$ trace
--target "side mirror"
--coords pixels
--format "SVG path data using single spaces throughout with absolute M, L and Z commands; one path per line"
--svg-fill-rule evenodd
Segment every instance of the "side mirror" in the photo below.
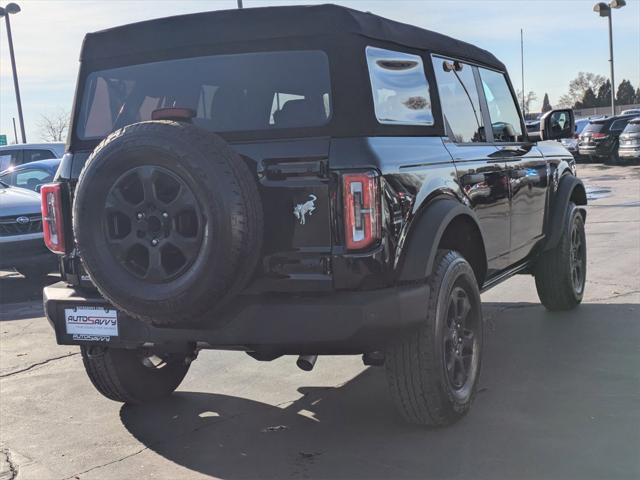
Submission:
M 38 184 L 37 186 L 36 184 L 35 191 L 38 193 L 40 193 L 41 189 L 43 185 L 44 184 Z
M 552 110 L 544 114 L 540 120 L 540 132 L 541 140 L 558 140 L 564 138 L 571 138 L 574 136 L 575 128 L 575 117 L 572 109 L 559 109 L 557 110 Z

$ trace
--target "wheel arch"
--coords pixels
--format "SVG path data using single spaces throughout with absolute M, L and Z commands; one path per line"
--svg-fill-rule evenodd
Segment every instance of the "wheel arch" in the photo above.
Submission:
M 553 199 L 551 206 L 547 229 L 547 239 L 544 250 L 546 251 L 555 247 L 558 243 L 562 235 L 563 227 L 566 219 L 567 209 L 570 202 L 574 203 L 578 207 L 583 218 L 586 222 L 586 211 L 584 207 L 587 205 L 587 199 L 586 190 L 582 181 L 578 178 L 571 174 L 565 174 L 560 179 L 558 187 Z
M 433 272 L 434 262 L 438 249 L 446 248 L 460 252 L 471 265 L 480 289 L 486 276 L 487 268 L 487 263 L 484 237 L 474 212 L 468 207 L 455 199 L 438 197 L 422 209 L 422 213 L 413 220 L 413 226 L 407 234 L 401 260 L 399 263 L 398 280 L 402 282 L 420 281 L 426 278 Z

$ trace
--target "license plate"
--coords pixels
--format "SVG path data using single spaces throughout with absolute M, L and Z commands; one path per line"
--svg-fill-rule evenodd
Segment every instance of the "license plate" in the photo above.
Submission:
M 118 320 L 117 311 L 111 308 L 87 306 L 80 307 L 66 308 L 65 313 L 66 330 L 67 334 L 72 335 L 74 340 L 93 341 L 109 341 L 110 337 L 118 337 Z

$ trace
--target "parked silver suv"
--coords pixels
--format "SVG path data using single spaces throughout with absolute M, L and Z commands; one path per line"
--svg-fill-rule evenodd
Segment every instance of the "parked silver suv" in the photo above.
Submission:
M 640 159 L 640 116 L 631 120 L 620 135 L 619 140 L 619 147 L 618 154 L 620 158 L 629 159 Z

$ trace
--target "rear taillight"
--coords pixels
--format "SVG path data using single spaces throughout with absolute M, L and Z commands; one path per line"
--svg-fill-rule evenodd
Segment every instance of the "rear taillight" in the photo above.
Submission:
M 591 138 L 595 140 L 599 140 L 604 139 L 608 137 L 608 134 L 602 133 L 593 133 L 591 136 Z
M 370 247 L 379 241 L 381 236 L 381 215 L 378 176 L 373 172 L 365 172 L 361 173 L 351 173 L 343 175 L 343 188 L 345 235 L 346 246 L 348 250 L 360 250 Z
M 43 226 L 44 240 L 47 247 L 53 252 L 58 254 L 62 254 L 66 253 L 65 242 L 64 226 L 62 214 L 62 205 L 61 184 L 57 183 L 43 185 L 41 189 L 41 206 Z

